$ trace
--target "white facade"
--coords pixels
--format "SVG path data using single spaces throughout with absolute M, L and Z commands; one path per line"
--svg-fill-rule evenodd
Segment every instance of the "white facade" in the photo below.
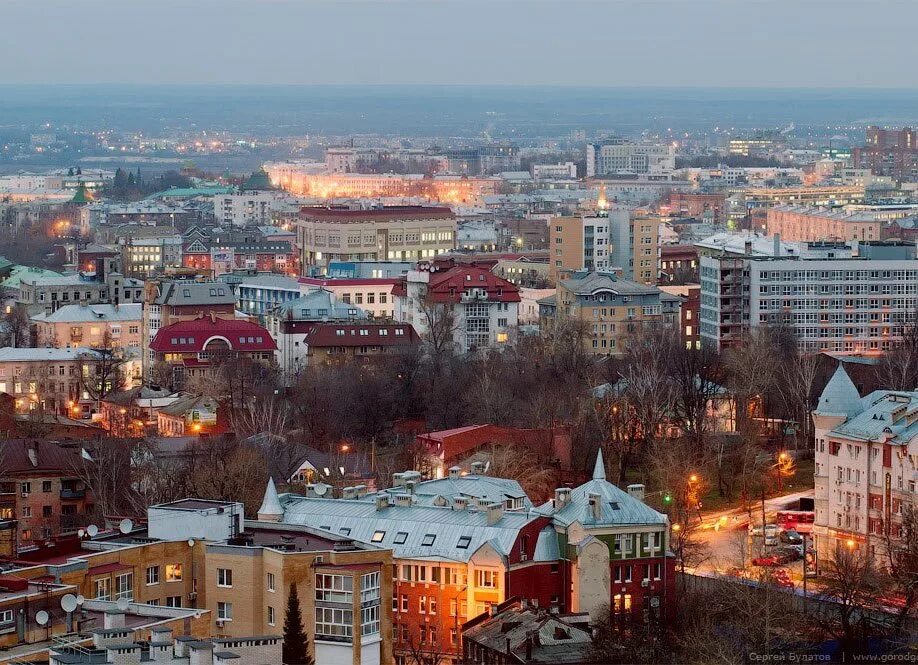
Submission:
M 235 194 L 220 195 L 214 197 L 214 212 L 216 220 L 220 223 L 241 227 L 252 225 L 271 225 L 272 213 L 282 207 L 284 196 L 282 192 L 267 190 L 256 190 Z
M 671 144 L 636 143 L 623 139 L 612 139 L 587 145 L 586 159 L 587 177 L 621 173 L 644 175 L 668 175 L 675 169 L 675 147 Z
M 575 162 L 566 162 L 557 164 L 533 164 L 531 167 L 531 172 L 533 179 L 537 180 L 548 179 L 574 179 L 578 176 Z

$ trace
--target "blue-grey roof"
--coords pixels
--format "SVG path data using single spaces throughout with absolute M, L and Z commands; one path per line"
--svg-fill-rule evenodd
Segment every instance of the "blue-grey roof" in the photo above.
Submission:
M 322 318 L 337 319 L 366 319 L 367 315 L 364 310 L 354 305 L 338 301 L 332 292 L 322 288 L 318 288 L 298 298 L 286 302 L 275 308 L 274 313 L 296 320 L 314 319 L 318 320 Z M 327 313 L 320 316 L 319 311 L 324 311 Z
M 545 527 L 539 534 L 534 554 L 533 561 L 539 562 L 546 561 L 558 561 L 561 557 L 557 532 L 551 527 Z
M 487 500 L 494 503 L 502 503 L 511 498 L 522 499 L 524 508 L 532 508 L 532 503 L 519 483 L 514 480 L 494 477 L 474 475 L 468 475 L 457 478 L 442 478 L 417 482 L 413 490 L 417 503 L 421 505 L 438 505 L 434 502 L 440 497 L 448 501 L 455 497 Z M 394 487 L 383 491 L 392 495 L 403 494 L 408 491 L 406 487 Z M 362 500 L 375 501 L 375 495 L 366 495 Z
M 303 525 L 340 534 L 343 529 L 351 529 L 344 534 L 352 539 L 391 549 L 398 558 L 425 558 L 458 561 L 468 561 L 482 546 L 489 544 L 500 554 L 505 556 L 510 553 L 521 528 L 543 516 L 534 512 L 505 512 L 493 525 L 488 525 L 487 512 L 470 507 L 463 510 L 454 510 L 448 507 L 390 505 L 378 510 L 374 501 L 311 498 L 285 494 L 280 497 L 284 510 L 283 523 Z M 427 535 L 434 535 L 433 544 L 423 544 Z M 405 533 L 403 544 L 395 542 L 399 533 Z M 468 538 L 467 546 L 461 547 L 460 538 Z M 383 532 L 383 537 L 373 540 L 376 532 Z
M 860 394 L 840 362 L 835 372 L 820 395 L 816 411 L 822 414 L 844 415 L 849 418 L 862 410 Z
M 914 437 L 918 436 L 918 392 L 875 391 L 860 400 L 858 407 L 854 412 L 848 414 L 847 420 L 834 428 L 831 433 L 842 437 L 867 441 L 882 440 L 893 445 L 907 445 Z

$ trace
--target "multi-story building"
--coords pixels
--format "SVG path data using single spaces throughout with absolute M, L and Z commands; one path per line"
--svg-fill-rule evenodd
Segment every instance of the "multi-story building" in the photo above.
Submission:
M 609 273 L 581 271 L 558 283 L 556 296 L 539 301 L 542 319 L 560 316 L 568 316 L 580 321 L 584 327 L 583 342 L 588 353 L 599 355 L 616 355 L 624 353 L 628 338 L 640 334 L 643 329 L 656 326 L 676 327 L 679 323 L 680 297 L 663 292 L 659 288 L 621 279 Z
M 97 352 L 87 347 L 67 348 L 18 348 L 6 347 L 0 349 L 0 393 L 7 393 L 13 397 L 16 411 L 23 412 L 38 410 L 74 417 L 88 416 L 97 403 L 83 385 L 98 360 Z M 134 370 L 125 364 L 125 386 L 113 386 L 114 390 L 129 386 L 133 378 Z
M 201 651 L 215 660 L 224 651 L 246 650 L 248 640 L 275 641 L 282 629 L 290 589 L 296 587 L 304 629 L 310 640 L 309 653 L 316 663 L 331 665 L 387 665 L 392 664 L 391 635 L 392 550 L 358 541 L 340 533 L 278 523 L 279 503 L 272 484 L 256 520 L 244 520 L 242 503 L 187 499 L 148 508 L 146 527 L 104 532 L 59 543 L 22 556 L 35 563 L 16 569 L 16 576 L 24 580 L 51 580 L 68 585 L 70 592 L 85 597 L 84 609 L 110 606 L 110 612 L 123 618 L 125 613 L 116 611 L 115 600 L 128 601 L 130 613 L 169 611 L 169 616 L 182 617 L 198 637 L 209 637 L 216 648 Z M 226 658 L 226 662 L 262 665 L 262 661 Z M 126 640 L 131 632 L 125 629 L 119 639 Z
M 797 205 L 799 206 L 778 206 L 768 209 L 766 217 L 766 229 L 769 234 L 778 234 L 787 241 L 813 242 L 818 241 L 873 241 L 880 240 L 883 223 L 881 216 L 867 210 L 853 211 Z
M 723 224 L 726 220 L 726 202 L 724 193 L 673 192 L 672 192 L 670 192 L 668 202 L 668 209 L 670 214 L 674 216 L 697 218 L 715 224 Z
M 657 280 L 659 260 L 659 235 L 660 219 L 644 210 L 623 211 L 616 207 L 609 213 L 611 249 L 610 267 L 621 267 L 623 277 L 644 284 L 655 284 Z
M 696 282 L 698 278 L 698 249 L 693 245 L 660 245 L 660 272 L 658 281 L 662 284 L 690 281 Z
M 591 216 L 557 217 L 549 221 L 549 244 L 550 248 L 549 267 L 549 278 L 556 283 L 562 273 L 580 270 L 600 270 L 606 272 L 610 270 L 610 218 L 606 215 Z
M 520 296 L 518 287 L 481 267 L 470 265 L 454 265 L 449 262 L 431 264 L 424 269 L 412 271 L 394 287 L 396 321 L 410 324 L 422 339 L 431 341 L 431 334 L 438 336 L 451 335 L 455 349 L 462 353 L 480 349 L 497 348 L 508 342 L 510 333 L 518 324 Z
M 213 277 L 239 270 L 256 270 L 262 272 L 275 272 L 285 274 L 298 274 L 299 257 L 297 252 L 291 243 L 284 241 L 238 240 L 215 238 L 211 239 L 195 238 L 184 245 L 182 252 L 182 265 L 187 268 L 209 271 Z
M 384 278 L 319 278 L 301 277 L 298 282 L 312 289 L 317 288 L 326 290 L 334 294 L 338 300 L 344 303 L 358 306 L 371 318 L 384 319 L 393 319 L 395 315 L 395 299 L 393 293 L 393 289 L 398 281 L 396 277 Z
M 586 176 L 591 177 L 616 174 L 661 175 L 670 175 L 675 168 L 675 146 L 670 144 L 637 143 L 621 138 L 610 138 L 597 143 L 588 143 L 586 149 Z
M 532 164 L 530 168 L 531 175 L 534 180 L 572 179 L 577 179 L 577 168 L 575 162 L 568 162 L 553 164 Z
M 604 605 L 623 615 L 668 612 L 674 591 L 673 557 L 668 554 L 668 518 L 643 504 L 643 485 L 629 486 L 628 493 L 606 481 L 601 453 L 592 480 L 576 488 L 558 488 L 553 499 L 535 509 L 517 482 L 475 474 L 463 475 L 458 467 L 450 468 L 448 477 L 424 482 L 416 471 L 396 474 L 396 487 L 371 495 L 362 487 L 345 488 L 341 499 L 318 497 L 314 485 L 309 496 L 282 495 L 273 510 L 277 522 L 337 533 L 393 551 L 392 598 L 392 634 L 395 654 L 409 658 L 417 652 L 450 664 L 460 657 L 460 625 L 515 595 L 547 608 L 596 614 Z M 264 503 L 272 503 L 270 485 Z M 260 520 L 270 516 L 259 511 Z
M 142 342 L 141 326 L 143 305 L 139 302 L 121 305 L 103 304 L 88 305 L 84 304 L 72 304 L 60 307 L 51 313 L 40 313 L 30 317 L 35 328 L 36 346 L 77 348 L 82 347 L 98 348 L 103 347 L 134 349 L 139 355 Z
M 239 310 L 250 316 L 257 316 L 260 321 L 264 321 L 265 315 L 282 304 L 298 299 L 308 291 L 309 287 L 300 283 L 297 279 L 273 273 L 257 273 L 253 275 L 242 275 L 234 286 Z
M 0 520 L 14 520 L 18 547 L 29 547 L 35 542 L 44 541 L 77 531 L 99 517 L 95 514 L 93 496 L 82 479 L 83 461 L 76 450 L 62 447 L 55 443 L 37 440 L 10 440 L 0 445 L 4 463 L 0 472 Z M 15 555 L 16 548 L 6 556 Z
M 168 268 L 182 266 L 182 254 L 183 240 L 181 234 L 175 232 L 171 229 L 163 228 L 160 233 L 147 233 L 135 236 L 124 236 L 118 239 L 122 250 L 122 262 L 124 273 L 131 277 L 146 278 L 161 274 Z
M 852 257 L 849 248 L 832 246 L 839 258 L 704 256 L 700 259 L 701 289 L 700 329 L 702 341 L 723 349 L 741 343 L 751 329 L 778 324 L 792 326 L 802 349 L 816 351 L 879 354 L 891 348 L 901 337 L 904 329 L 912 320 L 918 300 L 918 264 L 915 259 L 915 246 L 910 244 L 863 243 L 859 246 L 860 256 Z
M 222 283 L 209 282 L 162 280 L 149 281 L 145 290 L 142 329 L 142 345 L 145 351 L 143 358 L 144 375 L 149 377 L 153 364 L 155 354 L 150 350 L 150 345 L 160 328 L 182 321 L 195 319 L 207 315 L 213 315 L 220 318 L 231 319 L 236 317 L 236 297 L 229 286 Z
M 335 208 L 303 208 L 298 223 L 298 246 L 302 249 L 302 266 L 324 265 L 333 260 L 356 261 L 370 261 L 393 260 L 403 261 L 431 259 L 442 253 L 455 248 L 456 232 L 456 221 L 451 209 L 442 207 L 405 206 L 393 206 L 376 209 L 358 210 Z
M 699 283 L 679 285 L 659 285 L 661 290 L 671 295 L 680 297 L 682 301 L 680 305 L 680 323 L 679 327 L 682 339 L 687 349 L 697 349 L 701 347 L 701 337 L 699 323 L 701 296 L 701 288 Z
M 83 303 L 87 304 L 134 303 L 142 302 L 143 297 L 144 283 L 137 279 L 127 277 L 116 271 L 100 273 L 80 273 L 58 276 L 21 276 L 17 301 L 25 306 L 32 315 L 42 312 L 51 313 L 61 306 Z
M 188 379 L 205 379 L 213 374 L 213 361 L 224 354 L 249 358 L 262 364 L 273 364 L 277 347 L 268 330 L 247 320 L 218 318 L 213 314 L 191 320 L 184 320 L 160 327 L 148 348 L 153 354 L 153 362 L 164 362 L 172 368 L 172 389 L 180 390 Z
M 889 543 L 896 548 L 907 535 L 903 526 L 903 518 L 909 508 L 916 508 L 916 482 L 918 478 L 918 393 L 877 390 L 862 398 L 841 364 L 821 394 L 813 415 L 815 430 L 815 516 L 813 532 L 818 557 L 829 560 L 837 549 L 855 549 L 879 563 L 887 560 Z
M 271 224 L 275 211 L 286 206 L 286 194 L 275 190 L 260 190 L 256 189 L 237 193 L 219 195 L 214 197 L 214 213 L 217 222 L 224 225 L 240 227 L 266 225 Z
M 900 130 L 887 130 L 871 125 L 866 131 L 866 145 L 854 148 L 853 155 L 853 163 L 856 168 L 868 168 L 875 174 L 889 176 L 901 181 L 913 181 L 918 179 L 918 137 L 914 129 L 906 127 Z

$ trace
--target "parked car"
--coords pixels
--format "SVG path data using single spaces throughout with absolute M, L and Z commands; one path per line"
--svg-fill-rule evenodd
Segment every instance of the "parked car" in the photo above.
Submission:
M 774 555 L 782 559 L 787 559 L 787 562 L 791 562 L 799 560 L 802 556 L 802 546 L 787 545 L 783 545 L 776 548 L 774 552 Z
M 795 529 L 788 529 L 780 532 L 780 541 L 783 543 L 802 546 L 803 542 L 803 538 Z

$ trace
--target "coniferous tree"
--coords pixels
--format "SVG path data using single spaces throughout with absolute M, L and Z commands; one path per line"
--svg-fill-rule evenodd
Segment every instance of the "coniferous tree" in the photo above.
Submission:
M 287 665 L 313 665 L 313 661 L 309 653 L 309 644 L 308 637 L 303 627 L 299 600 L 295 584 L 291 584 L 284 623 L 282 655 L 283 663 Z

